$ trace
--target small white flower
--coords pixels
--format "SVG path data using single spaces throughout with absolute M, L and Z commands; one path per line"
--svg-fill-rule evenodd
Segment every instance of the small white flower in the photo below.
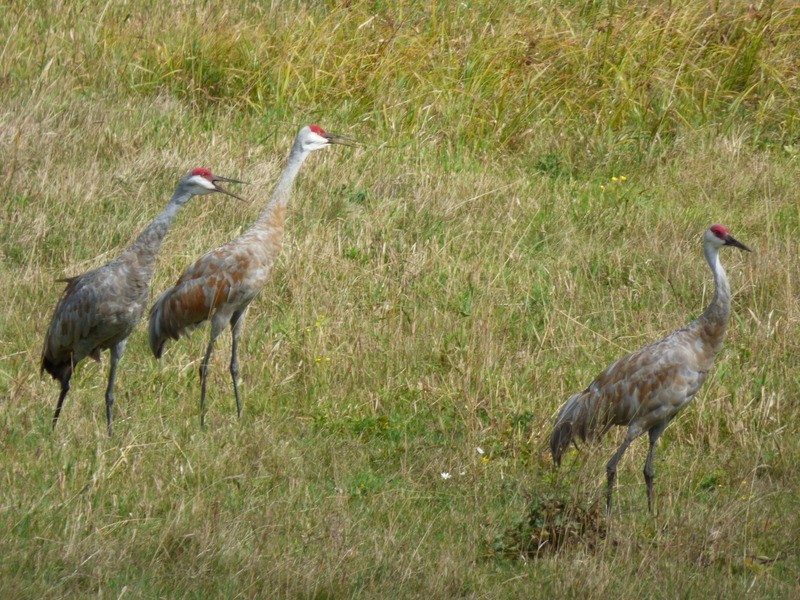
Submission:
M 482 447 L 476 447 L 476 450 L 478 454 L 483 455 L 484 453 L 484 451 Z
M 446 480 L 451 478 L 453 476 L 448 472 L 441 472 L 441 478 Z

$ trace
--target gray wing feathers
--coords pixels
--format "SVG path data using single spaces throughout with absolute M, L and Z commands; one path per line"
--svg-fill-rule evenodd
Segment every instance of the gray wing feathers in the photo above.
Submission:
M 95 355 L 101 350 L 109 347 L 128 336 L 142 315 L 144 308 L 144 299 L 140 289 L 129 287 L 121 276 L 104 267 L 78 277 L 71 278 L 56 307 L 45 339 L 42 369 L 46 368 L 44 361 L 57 364 L 66 361 L 76 364 L 86 356 Z
M 561 407 L 551 438 L 551 449 L 556 464 L 571 442 L 577 438 L 585 441 L 600 437 L 613 425 L 630 426 L 634 436 L 642 434 L 658 422 L 671 419 L 699 390 L 708 374 L 697 362 L 696 353 L 692 352 L 681 336 L 673 335 L 653 343 L 616 361 L 598 376 L 584 391 L 574 395 Z

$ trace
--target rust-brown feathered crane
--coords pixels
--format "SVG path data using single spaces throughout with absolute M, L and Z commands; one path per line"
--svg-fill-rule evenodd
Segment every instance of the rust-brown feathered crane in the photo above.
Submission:
M 289 158 L 270 200 L 255 224 L 239 237 L 206 254 L 187 269 L 174 286 L 161 294 L 150 311 L 149 326 L 149 341 L 151 349 L 156 358 L 161 358 L 167 339 L 177 339 L 205 321 L 211 320 L 210 340 L 200 368 L 201 386 L 201 426 L 204 426 L 207 372 L 215 341 L 225 328 L 231 326 L 232 348 L 230 367 L 238 415 L 242 415 L 238 383 L 238 343 L 245 313 L 249 305 L 269 280 L 274 263 L 281 249 L 286 207 L 291 195 L 292 185 L 302 164 L 310 153 L 333 144 L 346 144 L 347 138 L 328 133 L 316 125 L 303 127 L 296 137 Z
M 112 435 L 112 409 L 114 401 L 114 388 L 117 366 L 124 352 L 127 339 L 142 316 L 148 299 L 149 286 L 160 245 L 179 209 L 194 196 L 220 192 L 239 198 L 219 186 L 218 182 L 242 182 L 213 175 L 209 169 L 197 168 L 183 177 L 178 184 L 167 206 L 120 256 L 106 265 L 78 276 L 63 279 L 67 284 L 54 311 L 45 339 L 41 357 L 41 372 L 46 371 L 62 385 L 51 427 L 56 426 L 65 398 L 70 388 L 70 380 L 76 365 L 88 356 L 99 361 L 102 350 L 110 349 L 111 363 L 105 397 L 108 435 Z
M 577 438 L 585 441 L 600 438 L 613 424 L 628 427 L 625 439 L 607 464 L 607 511 L 611 511 L 612 497 L 617 465 L 631 442 L 645 433 L 649 433 L 649 450 L 644 469 L 649 511 L 652 512 L 653 464 L 655 445 L 659 437 L 674 417 L 697 393 L 706 379 L 723 342 L 730 314 L 730 287 L 718 255 L 722 246 L 733 246 L 748 251 L 747 247 L 731 236 L 728 229 L 721 225 L 714 225 L 706 231 L 704 238 L 704 253 L 713 275 L 715 291 L 709 306 L 696 320 L 660 340 L 650 344 L 618 360 L 604 371 L 583 391 L 572 396 L 560 409 L 551 438 L 551 450 L 554 462 L 558 466 L 568 445 Z

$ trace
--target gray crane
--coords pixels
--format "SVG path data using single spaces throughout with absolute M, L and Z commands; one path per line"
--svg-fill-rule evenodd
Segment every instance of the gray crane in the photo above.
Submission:
M 715 290 L 710 304 L 698 318 L 684 327 L 618 360 L 597 376 L 585 390 L 572 396 L 560 409 L 551 438 L 551 450 L 554 463 L 558 466 L 568 445 L 577 438 L 584 441 L 601 438 L 614 424 L 627 427 L 625 438 L 607 464 L 607 512 L 611 512 L 612 496 L 618 463 L 631 443 L 645 433 L 649 433 L 649 450 L 644 469 L 644 476 L 647 488 L 648 510 L 652 512 L 655 443 L 681 409 L 693 399 L 706 379 L 722 346 L 731 310 L 730 290 L 726 274 L 719 260 L 719 250 L 725 246 L 733 246 L 751 252 L 748 248 L 731 236 L 728 229 L 721 225 L 713 225 L 704 234 L 704 254 L 713 275 Z
M 81 275 L 58 280 L 67 283 L 52 316 L 44 342 L 41 358 L 41 372 L 47 371 L 62 386 L 52 421 L 52 429 L 56 426 L 64 401 L 70 388 L 70 380 L 76 366 L 87 356 L 99 361 L 102 350 L 110 349 L 111 361 L 105 398 L 106 402 L 107 432 L 112 435 L 112 409 L 114 402 L 114 388 L 117 366 L 124 352 L 127 339 L 142 316 L 148 299 L 149 286 L 160 245 L 179 209 L 194 196 L 219 192 L 242 199 L 219 186 L 219 182 L 244 183 L 237 180 L 216 176 L 206 168 L 197 168 L 183 177 L 178 184 L 167 206 L 120 256 L 105 265 Z
M 167 339 L 176 340 L 207 320 L 211 321 L 210 340 L 200 368 L 201 387 L 200 410 L 202 428 L 205 420 L 205 406 L 208 368 L 216 338 L 230 325 L 232 334 L 232 348 L 230 368 L 238 416 L 242 416 L 238 382 L 238 344 L 245 313 L 249 305 L 269 280 L 276 259 L 280 253 L 287 204 L 290 199 L 292 186 L 301 166 L 310 153 L 333 144 L 351 145 L 349 138 L 332 134 L 315 125 L 301 128 L 296 137 L 288 160 L 270 200 L 254 225 L 239 237 L 205 254 L 186 270 L 174 286 L 161 294 L 150 311 L 149 324 L 149 343 L 155 358 L 161 358 Z

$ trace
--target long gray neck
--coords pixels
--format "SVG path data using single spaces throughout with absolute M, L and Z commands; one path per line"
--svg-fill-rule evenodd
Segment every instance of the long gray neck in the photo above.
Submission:
M 299 140 L 296 140 L 286 164 L 270 200 L 258 219 L 255 226 L 264 225 L 270 223 L 275 212 L 282 212 L 286 207 L 291 195 L 293 185 L 302 164 L 310 152 L 303 150 Z
M 704 246 L 704 253 L 713 275 L 715 289 L 713 298 L 708 306 L 700 318 L 715 325 L 726 327 L 729 316 L 731 300 L 729 283 L 724 269 L 719 260 L 719 249 L 711 244 L 707 242 Z
M 154 218 L 152 222 L 146 227 L 119 258 L 118 260 L 125 260 L 138 263 L 137 267 L 145 269 L 148 279 L 152 273 L 156 257 L 160 249 L 161 244 L 175 217 L 182 206 L 192 197 L 191 193 L 180 190 L 176 190 L 169 202 L 162 212 Z

